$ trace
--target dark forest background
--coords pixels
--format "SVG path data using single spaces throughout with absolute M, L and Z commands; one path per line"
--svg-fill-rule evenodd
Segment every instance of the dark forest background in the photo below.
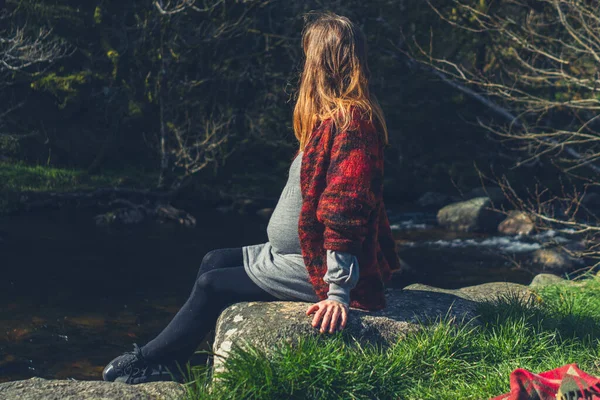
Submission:
M 476 167 L 486 173 L 506 174 L 514 183 L 527 186 L 533 178 L 556 180 L 555 170 L 541 163 L 533 167 L 513 167 L 524 155 L 503 147 L 489 131 L 478 126 L 476 120 L 492 121 L 496 116 L 489 108 L 448 84 L 405 53 L 408 41 L 428 45 L 432 43 L 437 54 L 479 69 L 493 70 L 495 61 L 490 35 L 476 35 L 449 25 L 427 2 L 394 0 L 281 2 L 268 0 L 183 2 L 124 0 L 102 0 L 83 2 L 64 0 L 6 0 L 2 5 L 5 17 L 1 20 L 4 38 L 20 30 L 55 46 L 55 57 L 23 68 L 3 69 L 0 91 L 0 158 L 3 165 L 5 189 L 36 189 L 35 176 L 43 167 L 78 172 L 69 176 L 73 187 L 44 187 L 48 189 L 74 189 L 79 183 L 167 190 L 185 194 L 184 198 L 245 197 L 276 197 L 284 183 L 288 166 L 297 145 L 291 126 L 294 95 L 303 60 L 300 43 L 304 12 L 326 9 L 347 16 L 360 25 L 368 37 L 372 89 L 382 105 L 391 134 L 386 163 L 386 200 L 398 202 L 414 200 L 427 191 L 455 194 L 481 185 Z M 447 15 L 457 14 L 452 2 L 436 2 Z M 491 7 L 480 0 L 470 2 L 477 7 Z M 22 186 L 26 174 L 33 183 Z M 25 168 L 38 165 L 37 173 Z

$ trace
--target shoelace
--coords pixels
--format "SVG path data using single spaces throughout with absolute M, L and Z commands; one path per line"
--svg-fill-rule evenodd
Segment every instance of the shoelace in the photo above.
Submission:
M 133 344 L 134 350 L 130 353 L 136 356 L 139 360 L 145 361 L 140 347 L 135 343 Z
M 131 368 L 127 373 L 128 376 L 127 381 L 130 382 L 135 379 L 145 378 L 151 376 L 155 369 L 160 375 L 164 372 L 168 372 L 167 368 L 161 364 L 154 364 L 150 363 L 143 357 L 141 349 L 135 342 L 133 345 L 134 349 L 131 353 L 140 361 L 143 366 L 142 368 Z
M 147 363 L 142 354 L 141 348 L 135 343 L 133 344 L 134 350 L 128 353 L 136 357 L 136 363 L 140 361 L 142 365 L 147 365 Z M 137 374 L 139 372 L 139 368 L 134 368 L 134 366 L 130 363 L 128 363 L 123 369 L 124 376 L 125 375 L 132 376 Z
M 127 382 L 132 383 L 135 379 L 139 379 L 146 378 L 152 375 L 155 370 L 158 374 L 162 374 L 164 372 L 168 372 L 168 369 L 161 364 L 153 365 L 146 364 L 143 368 L 137 369 L 128 375 Z

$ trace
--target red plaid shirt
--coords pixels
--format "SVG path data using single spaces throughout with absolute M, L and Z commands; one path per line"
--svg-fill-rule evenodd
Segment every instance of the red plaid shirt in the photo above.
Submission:
M 298 229 L 303 258 L 316 293 L 322 300 L 326 299 L 329 286 L 323 279 L 327 270 L 326 249 L 351 253 L 357 257 L 359 266 L 359 280 L 356 286 L 350 293 L 350 307 L 373 311 L 385 308 L 384 284 L 389 281 L 392 271 L 400 270 L 400 265 L 382 197 L 383 191 L 384 148 L 383 135 L 367 118 L 363 118 L 357 108 L 352 108 L 352 123 L 347 130 L 339 132 L 332 128 L 332 119 L 327 119 L 315 128 L 302 156 L 301 173 L 302 208 L 300 213 Z

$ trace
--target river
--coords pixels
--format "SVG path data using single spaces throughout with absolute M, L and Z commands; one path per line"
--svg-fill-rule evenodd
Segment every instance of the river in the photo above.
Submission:
M 0 382 L 37 376 L 50 379 L 100 379 L 103 366 L 114 357 L 132 349 L 132 343 L 143 344 L 159 333 L 187 298 L 203 255 L 214 248 L 235 247 L 265 242 L 267 221 L 263 217 L 208 210 L 194 213 L 198 222 L 195 228 L 153 223 L 117 228 L 96 228 L 91 211 L 63 209 L 0 217 L 0 261 L 2 276 L 0 283 Z M 497 255 L 510 250 L 514 254 L 535 248 L 534 244 L 515 238 L 497 237 L 483 234 L 447 232 L 435 225 L 435 214 L 419 212 L 403 206 L 388 205 L 388 211 L 396 239 L 400 245 L 400 256 L 413 267 L 418 282 L 446 288 L 454 288 L 486 282 L 507 280 L 527 284 L 534 275 Z M 392 281 L 391 286 L 403 286 L 405 282 Z

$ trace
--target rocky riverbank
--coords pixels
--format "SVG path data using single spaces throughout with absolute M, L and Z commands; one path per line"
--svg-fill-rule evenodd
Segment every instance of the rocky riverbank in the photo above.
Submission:
M 387 289 L 388 307 L 380 312 L 367 312 L 351 308 L 349 323 L 343 332 L 346 338 L 364 343 L 377 343 L 386 347 L 428 324 L 435 323 L 437 318 L 447 315 L 454 317 L 458 325 L 476 317 L 475 308 L 478 302 L 496 299 L 501 296 L 515 296 L 525 299 L 531 298 L 533 288 L 566 281 L 554 275 L 540 273 L 528 286 L 505 282 L 494 282 L 454 290 L 442 289 L 416 283 L 403 289 Z M 217 371 L 223 370 L 227 356 L 234 343 L 250 343 L 267 350 L 283 340 L 292 343 L 302 337 L 319 335 L 318 330 L 310 325 L 311 316 L 304 314 L 309 303 L 297 302 L 245 302 L 235 304 L 224 310 L 218 319 L 213 351 L 220 356 L 214 358 L 213 368 Z M 173 399 L 183 398 L 185 392 L 184 386 L 173 382 L 152 383 L 133 386 L 95 381 L 51 380 L 34 378 L 0 384 L 0 398 L 7 400 L 81 400 L 104 399 L 137 400 Z

